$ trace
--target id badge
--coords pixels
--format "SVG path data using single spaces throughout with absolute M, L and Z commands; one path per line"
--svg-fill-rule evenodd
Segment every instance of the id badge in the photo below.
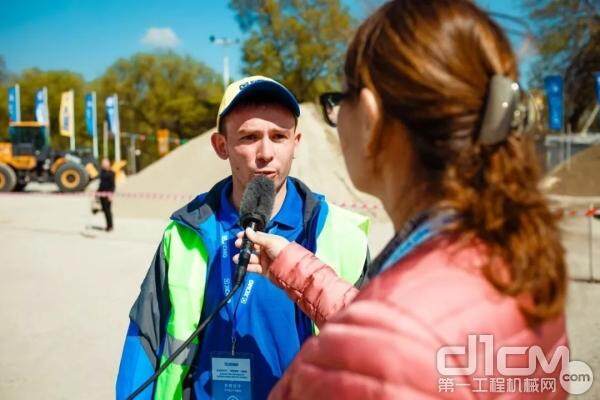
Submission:
M 211 353 L 212 391 L 212 398 L 215 400 L 252 400 L 251 354 L 243 353 L 237 353 L 233 356 L 229 353 Z

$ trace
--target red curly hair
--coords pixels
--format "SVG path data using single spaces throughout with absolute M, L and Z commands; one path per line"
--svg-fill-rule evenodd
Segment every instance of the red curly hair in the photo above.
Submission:
M 540 172 L 532 140 L 526 135 L 511 132 L 505 142 L 485 147 L 478 140 L 490 79 L 497 74 L 517 80 L 517 63 L 509 42 L 500 27 L 484 12 L 469 0 L 394 0 L 384 5 L 360 26 L 347 52 L 345 68 L 346 80 L 350 93 L 358 93 L 360 88 L 367 87 L 375 93 L 383 111 L 383 120 L 396 120 L 406 127 L 410 141 L 431 187 L 441 188 L 439 207 L 455 210 L 460 217 L 449 230 L 466 238 L 477 238 L 485 243 L 490 253 L 490 260 L 484 268 L 485 277 L 500 291 L 517 299 L 524 314 L 532 321 L 540 321 L 560 314 L 564 308 L 566 292 L 566 266 L 555 217 L 537 186 Z M 510 271 L 496 269 L 495 257 L 503 258 Z

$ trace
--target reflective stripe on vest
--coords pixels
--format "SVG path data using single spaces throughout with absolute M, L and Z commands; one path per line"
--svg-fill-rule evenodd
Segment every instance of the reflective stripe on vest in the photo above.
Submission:
M 169 298 L 171 302 L 171 312 L 167 326 L 167 337 L 161 357 L 161 365 L 193 332 L 197 327 L 201 314 L 207 276 L 208 254 L 206 247 L 197 233 L 190 229 L 173 221 L 166 229 L 164 239 L 164 251 L 168 266 L 168 278 Z M 316 256 L 329 265 L 343 278 L 349 282 L 356 282 L 362 273 L 367 251 L 369 222 L 369 218 L 327 203 L 328 211 L 323 227 L 316 240 Z M 199 347 L 197 341 L 177 357 L 177 358 L 157 379 L 154 400 L 182 400 L 182 382 L 189 370 L 190 366 Z M 313 322 L 313 332 L 317 333 L 316 326 Z
M 365 263 L 368 241 L 368 235 L 370 222 L 368 218 L 331 204 L 328 204 L 328 211 L 327 218 L 322 230 L 317 238 L 316 251 L 315 255 L 323 262 L 333 268 L 339 276 L 352 283 L 356 282 L 360 276 Z
M 317 238 L 316 257 L 336 271 L 338 275 L 348 282 L 353 283 L 357 282 L 362 272 L 365 262 L 367 250 L 370 221 L 367 217 L 328 203 L 328 211 L 327 218 L 321 232 Z M 318 334 L 318 328 L 313 321 L 313 333 Z
M 166 229 L 163 241 L 164 252 L 168 267 L 168 290 L 171 307 L 171 311 L 166 329 L 167 336 L 161 357 L 161 364 L 194 332 L 198 325 L 203 303 L 207 274 L 208 253 L 204 244 L 198 234 L 192 230 L 173 221 Z M 182 381 L 188 372 L 198 347 L 197 339 L 178 356 L 157 379 L 154 399 L 182 399 Z

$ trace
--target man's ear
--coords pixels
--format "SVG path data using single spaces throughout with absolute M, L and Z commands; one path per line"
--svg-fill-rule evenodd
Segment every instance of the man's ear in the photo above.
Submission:
M 294 133 L 294 140 L 295 148 L 297 148 L 297 147 L 301 141 L 302 135 L 302 133 L 298 131 Z
M 214 132 L 211 136 L 211 143 L 215 152 L 220 159 L 224 160 L 228 160 L 227 140 L 226 136 L 218 132 Z

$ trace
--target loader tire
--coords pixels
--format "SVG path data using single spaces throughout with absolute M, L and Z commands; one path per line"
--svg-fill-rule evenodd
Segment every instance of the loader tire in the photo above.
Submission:
M 0 163 L 0 192 L 11 192 L 17 184 L 17 178 L 15 173 L 13 169 L 8 165 L 4 163 Z
M 84 190 L 89 181 L 89 177 L 83 166 L 72 162 L 66 162 L 57 169 L 55 176 L 55 181 L 61 192 L 79 192 Z

